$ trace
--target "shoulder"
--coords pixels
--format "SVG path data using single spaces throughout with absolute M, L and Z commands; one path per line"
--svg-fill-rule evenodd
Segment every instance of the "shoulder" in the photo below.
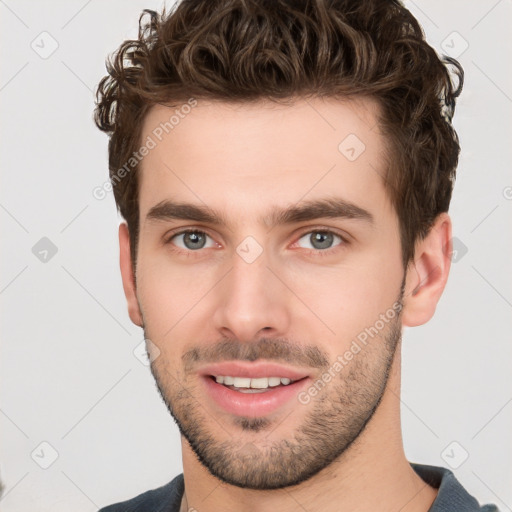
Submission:
M 498 508 L 493 504 L 489 504 L 481 506 L 475 498 L 468 493 L 452 472 L 446 468 L 412 463 L 410 464 L 415 471 L 425 482 L 438 490 L 438 494 L 429 512 L 446 512 L 454 510 L 468 512 L 499 512 Z
M 179 512 L 182 497 L 184 489 L 184 483 L 183 474 L 180 474 L 167 484 L 155 489 L 147 491 L 129 500 L 104 507 L 98 512 L 175 512 Z

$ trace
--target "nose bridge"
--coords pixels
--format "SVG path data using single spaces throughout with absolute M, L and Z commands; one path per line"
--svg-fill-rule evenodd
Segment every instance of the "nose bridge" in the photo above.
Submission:
M 270 263 L 270 255 L 261 246 L 257 247 L 254 240 L 245 239 L 237 248 L 232 257 L 231 269 L 222 281 L 222 285 L 219 289 L 214 317 L 216 328 L 224 331 L 229 330 L 228 336 L 233 337 L 240 341 L 254 340 L 263 328 L 271 329 L 273 333 L 284 333 L 288 327 L 289 319 L 289 313 L 286 306 L 287 300 L 286 289 L 269 269 Z

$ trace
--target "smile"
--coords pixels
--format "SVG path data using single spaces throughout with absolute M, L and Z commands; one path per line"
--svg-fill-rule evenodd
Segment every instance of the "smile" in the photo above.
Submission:
M 245 417 L 261 417 L 284 408 L 297 407 L 299 403 L 297 397 L 300 392 L 306 388 L 311 379 L 310 372 L 271 362 L 261 361 L 256 362 L 229 361 L 206 366 L 200 369 L 199 375 L 205 395 L 209 398 L 207 405 L 217 411 Z
M 258 377 L 254 378 L 244 377 L 220 376 L 214 376 L 216 382 L 236 391 L 248 393 L 255 392 L 265 392 L 270 388 L 274 388 L 280 386 L 286 386 L 293 382 L 290 378 L 284 377 Z

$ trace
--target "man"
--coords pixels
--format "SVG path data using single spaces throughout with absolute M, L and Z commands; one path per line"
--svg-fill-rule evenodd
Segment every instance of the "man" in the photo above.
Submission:
M 118 207 L 125 220 L 119 230 L 121 273 L 131 321 L 143 328 L 156 386 L 181 432 L 183 473 L 162 487 L 101 510 L 112 511 L 385 511 L 421 512 L 497 510 L 492 504 L 481 508 L 447 469 L 410 463 L 404 455 L 400 424 L 400 359 L 402 326 L 420 326 L 432 317 L 449 275 L 451 257 L 451 223 L 448 212 L 459 151 L 458 138 L 450 123 L 462 84 L 462 69 L 454 59 L 441 59 L 425 41 L 418 23 L 398 1 L 183 0 L 169 14 L 144 11 L 137 40 L 123 43 L 98 88 L 96 123 L 110 135 L 109 158 L 110 177 Z M 458 75 L 458 86 L 451 81 L 450 68 Z

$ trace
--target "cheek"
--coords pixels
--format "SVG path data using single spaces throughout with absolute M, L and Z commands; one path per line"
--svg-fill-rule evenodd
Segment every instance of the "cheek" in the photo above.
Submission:
M 401 280 L 401 274 L 394 269 L 388 268 L 387 270 L 382 267 L 376 267 L 372 269 L 368 269 L 347 285 L 350 289 L 349 299 L 347 302 L 347 311 L 355 316 L 361 316 L 369 320 L 375 319 L 395 302 L 399 295 Z
M 171 264 L 165 254 L 141 252 L 138 263 L 137 274 L 137 294 L 143 311 L 145 324 L 150 327 L 152 335 L 156 339 L 160 339 L 170 331 L 173 333 L 178 330 L 180 324 L 185 324 L 201 310 L 200 304 L 206 300 L 207 293 L 214 285 L 216 281 L 214 272 L 199 265 L 194 266 L 188 265 Z
M 354 338 L 366 328 L 374 325 L 385 313 L 394 313 L 397 307 L 395 303 L 399 296 L 402 277 L 400 259 L 396 265 L 391 257 L 385 265 L 385 258 L 371 258 L 365 259 L 361 258 L 357 264 L 320 269 L 293 276 L 294 290 L 297 294 L 322 321 L 310 323 L 306 326 L 307 332 L 319 332 L 325 325 L 329 327 L 328 336 L 336 347 L 337 354 L 344 350 Z

